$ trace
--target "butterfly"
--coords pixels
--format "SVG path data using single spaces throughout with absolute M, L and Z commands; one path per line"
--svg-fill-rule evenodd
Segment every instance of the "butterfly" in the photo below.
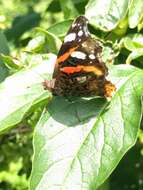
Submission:
M 85 16 L 79 16 L 73 23 L 68 31 L 66 37 L 65 35 L 64 41 L 58 53 L 53 74 L 52 80 L 49 81 L 45 80 L 44 83 L 44 87 L 52 92 L 53 96 L 74 97 L 87 97 L 94 96 L 107 97 L 111 97 L 116 88 L 114 84 L 113 84 L 105 78 L 108 74 L 108 69 L 104 63 L 101 58 L 102 49 L 101 44 L 99 41 L 92 38 L 88 30 L 88 25 L 87 27 L 88 21 Z

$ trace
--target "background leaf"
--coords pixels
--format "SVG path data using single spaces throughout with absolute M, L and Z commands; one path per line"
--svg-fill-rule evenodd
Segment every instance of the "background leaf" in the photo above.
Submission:
M 0 53 L 7 54 L 9 54 L 9 48 L 8 43 L 5 36 L 1 30 L 0 32 Z
M 4 36 L 3 32 L 0 31 L 0 53 L 5 54 L 5 55 L 9 54 L 9 49 L 7 41 L 5 35 Z M 1 58 L 0 60 L 0 82 L 4 80 L 7 75 L 8 77 L 9 72 L 8 71 L 8 67 L 7 69 L 3 62 Z
M 136 49 L 136 50 L 130 53 L 126 60 L 127 65 L 128 64 L 131 64 L 132 61 L 142 56 L 143 56 L 143 48 L 139 48 L 141 49 Z
M 21 69 L 19 68 L 23 66 L 19 64 L 21 63 L 16 59 L 8 55 L 0 54 L 0 57 L 6 66 L 10 69 L 15 69 L 16 70 Z
M 104 182 L 107 177 L 109 176 L 120 160 L 130 147 L 133 146 L 136 140 L 142 112 L 141 105 L 141 98 L 143 91 L 143 71 L 130 66 L 121 65 L 119 66 L 114 66 L 110 71 L 110 78 L 116 85 L 117 91 L 110 103 L 102 99 L 82 100 L 76 100 L 76 102 L 71 101 L 67 103 L 67 100 L 59 99 L 57 104 L 55 99 L 52 100 L 51 105 L 43 114 L 36 128 L 34 138 L 34 154 L 33 167 L 30 184 L 30 190 L 65 189 L 76 189 L 80 190 L 85 189 L 95 189 Z M 57 117 L 56 112 L 59 112 L 61 117 Z M 94 103 L 98 105 L 93 108 Z M 92 100 L 92 104 L 88 103 Z M 85 105 L 86 109 L 82 109 Z M 61 100 L 61 107 L 59 104 Z
M 37 28 L 37 32 L 41 33 L 30 41 L 29 42 L 26 48 L 27 51 L 38 52 L 38 51 L 47 52 L 47 51 L 51 53 L 57 54 L 61 45 L 61 40 L 55 35 L 54 34 L 40 28 Z
M 30 12 L 26 15 L 22 15 L 15 17 L 14 22 L 13 20 L 12 27 L 9 29 L 5 30 L 5 34 L 8 40 L 15 40 L 17 42 L 21 35 L 28 30 L 33 28 L 34 27 L 38 25 L 41 19 L 40 14 L 37 13 L 32 11 Z
M 119 0 L 121 1 L 115 0 L 101 0 L 103 1 L 97 0 L 89 0 L 89 1 L 86 7 L 85 14 L 87 18 L 88 18 L 90 23 L 95 27 L 100 29 L 104 31 L 109 31 L 115 28 L 122 19 L 126 16 L 128 8 L 129 0 L 123 1 L 125 0 Z
M 139 33 L 138 34 L 130 35 L 129 35 L 122 39 L 124 47 L 128 50 L 132 52 L 128 55 L 128 56 L 126 60 L 126 63 L 129 64 L 131 63 L 131 61 L 140 57 L 143 56 L 143 35 Z
M 78 16 L 78 11 L 76 9 L 74 5 L 74 1 L 70 0 L 60 0 L 61 7 L 63 11 L 65 19 L 74 18 L 77 16 Z
M 142 0 L 132 0 L 131 3 L 129 10 L 129 17 L 128 15 L 129 19 L 129 27 L 131 28 L 135 28 L 139 23 L 143 17 L 143 5 Z
M 65 36 L 70 26 L 73 21 L 74 20 L 66 20 L 62 22 L 61 22 L 51 26 L 51 27 L 48 28 L 48 30 L 49 32 L 54 34 L 59 37 L 61 37 Z
M 49 93 L 43 89 L 42 83 L 44 80 L 44 74 L 46 74 L 46 79 L 48 79 L 48 72 L 49 74 L 49 78 L 52 72 L 55 59 L 55 56 L 51 55 L 50 54 L 49 60 L 44 61 L 40 63 L 36 66 L 31 69 L 20 71 L 5 80 L 0 86 L 0 133 L 5 132 L 3 131 L 7 130 L 14 125 L 20 122 L 24 116 L 28 111 L 31 107 L 37 104 L 45 99 L 49 97 Z

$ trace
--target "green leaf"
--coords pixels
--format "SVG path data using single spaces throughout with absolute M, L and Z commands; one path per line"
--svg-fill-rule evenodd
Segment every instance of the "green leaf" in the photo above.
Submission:
M 39 52 L 43 49 L 45 42 L 45 36 L 41 35 L 39 35 L 33 38 L 33 39 L 29 41 L 26 47 L 26 51 L 35 52 Z
M 143 48 L 139 48 L 141 49 L 136 49 L 136 50 L 130 53 L 126 60 L 126 64 L 129 64 L 134 60 L 142 56 L 143 56 Z
M 51 26 L 51 27 L 48 28 L 48 32 L 52 33 L 57 36 L 60 37 L 61 37 L 65 36 L 69 28 L 73 21 L 74 20 L 68 20 L 61 22 Z
M 7 41 L 5 35 L 4 36 L 3 32 L 0 31 L 0 53 L 5 54 L 5 55 L 9 54 L 9 49 Z M 8 70 L 4 64 L 1 58 L 0 60 L 0 82 L 4 80 L 9 73 Z
M 143 27 L 143 17 L 137 27 L 138 31 L 141 31 Z
M 8 68 L 17 70 L 21 68 L 22 66 L 19 61 L 18 59 L 17 61 L 17 59 L 7 55 L 1 54 L 0 53 L 0 57 L 4 63 Z
M 44 76 L 46 73 L 46 78 L 47 80 L 51 73 L 52 73 L 53 67 L 55 60 L 55 56 L 51 55 L 49 55 L 49 60 L 46 60 L 40 63 L 36 66 L 30 69 L 21 71 L 7 78 L 0 86 L 0 133 L 5 132 L 3 131 L 7 130 L 14 125 L 20 122 L 24 116 L 28 111 L 31 107 L 37 104 L 42 101 L 48 97 L 49 97 L 50 93 L 49 93 L 43 89 L 42 83 L 44 80 Z
M 65 19 L 73 18 L 77 16 L 78 14 L 78 13 L 74 5 L 74 2 L 71 0 L 60 0 L 61 7 L 64 14 Z
M 126 16 L 128 8 L 128 5 L 130 0 L 101 0 L 90 0 L 87 5 L 86 7 L 85 14 L 91 24 L 95 27 L 100 29 L 104 31 L 109 31 L 114 29 L 122 19 Z
M 136 141 L 142 113 L 141 98 L 143 91 L 143 71 L 134 67 L 127 65 L 120 65 L 118 66 L 111 67 L 110 72 L 110 80 L 116 84 L 117 90 L 110 103 L 101 98 L 97 98 L 71 101 L 70 102 L 61 98 L 57 98 L 52 100 L 49 105 L 48 110 L 45 110 L 35 129 L 34 142 L 34 153 L 33 166 L 30 183 L 30 190 L 41 190 L 60 189 L 65 190 L 69 189 L 88 190 L 94 189 L 95 190 L 104 182 L 111 173 L 128 149 L 132 147 Z
M 132 51 L 127 58 L 126 63 L 129 64 L 131 63 L 131 61 L 140 57 L 143 56 L 143 35 L 139 33 L 138 34 L 128 35 L 127 37 L 123 38 L 123 43 L 124 47 L 130 51 Z
M 1 82 L 7 77 L 9 73 L 8 70 L 2 61 L 0 59 L 0 82 Z
M 128 27 L 128 17 L 127 16 L 125 17 L 120 21 L 118 25 L 118 26 L 112 31 L 119 36 L 124 36 L 126 34 Z M 112 34 L 111 37 L 112 39 Z
M 131 3 L 130 7 L 129 8 L 129 15 L 128 13 L 129 21 L 129 27 L 131 28 L 135 28 L 139 23 L 143 17 L 143 4 L 142 0 L 132 0 Z
M 4 33 L 0 31 L 0 53 L 7 54 L 5 55 L 9 54 L 9 48 L 8 43 L 4 34 L 2 34 Z
M 44 15 L 47 10 L 49 6 L 52 2 L 52 0 L 45 1 L 43 0 L 42 1 L 38 1 L 35 3 L 34 4 L 34 9 L 35 11 Z
M 46 37 L 46 44 L 47 42 L 48 49 L 50 53 L 54 53 L 57 54 L 62 43 L 60 39 L 57 37 L 55 37 L 57 36 L 53 34 L 48 31 L 45 31 Z
M 31 12 L 26 15 L 17 17 L 13 22 L 12 28 L 5 30 L 5 34 L 8 40 L 18 40 L 22 34 L 31 29 L 34 27 L 36 27 L 39 23 L 41 19 L 40 14 L 39 14 L 35 12 Z
M 138 49 L 143 48 L 143 35 L 139 33 L 136 33 L 136 34 L 125 36 L 127 37 L 123 38 L 123 43 L 126 49 L 130 50 L 131 51 L 136 51 Z
M 37 32 L 42 33 L 40 34 L 31 40 L 29 42 L 26 48 L 27 51 L 37 52 L 41 51 L 43 52 L 47 52 L 47 51 L 51 53 L 57 54 L 61 45 L 61 40 L 53 34 L 41 28 L 37 28 Z

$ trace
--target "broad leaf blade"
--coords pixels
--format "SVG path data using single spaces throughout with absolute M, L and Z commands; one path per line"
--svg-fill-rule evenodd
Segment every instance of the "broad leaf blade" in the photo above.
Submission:
M 10 77 L 7 78 L 0 86 L 0 133 L 5 132 L 3 131 L 7 130 L 14 125 L 20 122 L 27 111 L 34 105 L 49 97 L 49 93 L 43 89 L 42 83 L 44 80 L 44 75 L 45 73 L 47 78 L 52 72 L 53 67 L 55 59 L 55 58 L 56 57 L 51 55 L 49 60 L 45 62 L 40 63 L 36 66 L 31 69 L 26 70 L 18 72 Z
M 33 167 L 30 184 L 30 190 L 37 190 L 60 189 L 64 190 L 71 189 L 86 190 L 97 189 L 98 186 L 102 184 L 116 166 L 120 160 L 130 147 L 135 143 L 142 113 L 141 106 L 141 96 L 143 92 L 143 72 L 140 70 L 130 66 L 122 65 L 118 66 L 114 66 L 110 76 L 116 85 L 118 89 L 115 95 L 109 104 L 105 102 L 99 106 L 91 109 L 91 105 L 95 103 L 96 104 L 102 99 L 93 99 L 91 104 L 87 105 L 86 104 L 86 99 L 82 104 L 78 101 L 69 103 L 68 110 L 66 106 L 67 102 L 62 102 L 62 106 L 59 111 L 59 105 L 53 104 L 53 110 L 48 108 L 49 112 L 46 111 L 41 118 L 36 128 L 34 139 L 34 154 Z M 84 105 L 86 106 L 86 110 L 82 109 Z M 54 113 L 59 112 L 60 117 Z M 77 121 L 71 124 L 71 120 Z M 84 116 L 88 113 L 87 117 Z
M 129 10 L 129 17 L 128 15 L 129 19 L 129 27 L 131 28 L 135 28 L 139 23 L 143 17 L 143 4 L 142 0 L 132 0 L 131 3 Z
M 85 15 L 89 20 L 91 24 L 97 28 L 98 28 L 105 31 L 109 31 L 114 29 L 118 24 L 126 15 L 128 8 L 129 0 L 119 0 L 121 1 L 115 0 L 90 0 L 86 7 Z

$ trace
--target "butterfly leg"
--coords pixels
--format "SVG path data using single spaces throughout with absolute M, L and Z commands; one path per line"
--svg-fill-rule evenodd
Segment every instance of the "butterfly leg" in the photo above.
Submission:
M 51 79 L 53 80 L 44 80 L 44 82 L 42 83 L 45 90 L 53 91 L 51 90 L 54 89 L 55 83 L 55 79 Z

